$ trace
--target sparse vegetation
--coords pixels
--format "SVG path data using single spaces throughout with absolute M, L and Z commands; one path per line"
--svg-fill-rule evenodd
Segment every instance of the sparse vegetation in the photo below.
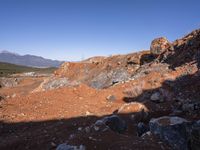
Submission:
M 33 72 L 48 73 L 52 73 L 58 68 L 53 67 L 49 68 L 36 68 L 24 66 L 17 65 L 8 63 L 0 62 L 0 77 L 2 77 L 17 73 L 29 72 Z

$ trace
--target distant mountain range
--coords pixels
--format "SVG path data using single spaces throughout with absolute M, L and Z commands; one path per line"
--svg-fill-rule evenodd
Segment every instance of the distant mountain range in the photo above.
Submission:
M 64 61 L 60 61 L 48 59 L 38 56 L 30 55 L 21 55 L 7 51 L 1 51 L 0 54 L 0 62 L 5 62 L 13 64 L 21 65 L 26 66 L 42 68 L 51 67 L 59 67 L 63 62 Z

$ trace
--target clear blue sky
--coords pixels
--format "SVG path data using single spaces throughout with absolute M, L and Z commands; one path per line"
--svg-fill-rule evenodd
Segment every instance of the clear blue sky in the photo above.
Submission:
M 7 50 L 21 54 L 30 54 L 39 55 L 48 58 L 64 60 L 77 60 L 83 57 L 86 58 L 90 56 L 101 55 L 120 54 L 137 51 L 144 49 L 148 49 L 153 38 L 161 36 L 165 36 L 172 41 L 182 36 L 191 31 L 200 27 L 200 0 L 0 0 L 0 50 Z

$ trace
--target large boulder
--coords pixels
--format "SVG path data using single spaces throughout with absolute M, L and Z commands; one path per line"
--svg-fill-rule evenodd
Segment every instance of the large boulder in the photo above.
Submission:
M 183 118 L 174 116 L 174 117 L 165 116 L 163 117 L 158 118 L 154 119 L 151 119 L 149 124 L 150 130 L 153 134 L 158 135 L 160 138 L 161 139 L 165 141 L 170 145 L 176 150 L 188 150 L 188 141 L 190 133 L 190 129 L 192 128 L 192 123 Z
M 168 41 L 166 37 L 162 37 L 154 39 L 151 43 L 150 50 L 151 54 L 155 55 L 159 55 L 166 51 L 166 50 L 171 49 L 172 51 L 173 47 L 172 44 Z

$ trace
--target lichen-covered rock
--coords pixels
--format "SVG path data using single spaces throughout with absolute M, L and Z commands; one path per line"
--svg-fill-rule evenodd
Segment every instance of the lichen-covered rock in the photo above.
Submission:
M 153 40 L 151 44 L 150 49 L 151 54 L 155 55 L 159 55 L 166 51 L 168 49 L 173 49 L 173 48 L 172 44 L 168 41 L 166 37 L 159 37 L 161 38 L 157 38 Z

